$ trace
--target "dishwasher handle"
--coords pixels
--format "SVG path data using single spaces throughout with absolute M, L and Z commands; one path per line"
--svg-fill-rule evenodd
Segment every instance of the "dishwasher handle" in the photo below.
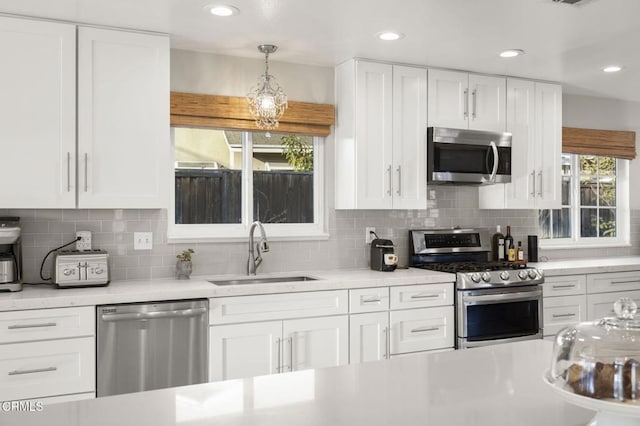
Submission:
M 201 308 L 196 308 L 180 310 L 160 311 L 156 311 L 136 313 L 108 314 L 102 314 L 101 317 L 102 321 L 109 322 L 131 320 L 143 320 L 165 318 L 180 318 L 197 316 L 202 315 L 207 313 L 207 309 L 203 307 Z

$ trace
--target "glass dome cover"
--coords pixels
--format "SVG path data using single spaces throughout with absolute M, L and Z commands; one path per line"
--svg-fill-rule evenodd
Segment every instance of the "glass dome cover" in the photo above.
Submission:
M 609 317 L 597 321 L 581 323 L 561 330 L 556 337 L 549 380 L 556 386 L 560 386 L 577 394 L 599 399 L 640 403 L 640 319 L 636 318 L 637 304 L 629 298 L 621 298 L 613 304 L 616 317 Z

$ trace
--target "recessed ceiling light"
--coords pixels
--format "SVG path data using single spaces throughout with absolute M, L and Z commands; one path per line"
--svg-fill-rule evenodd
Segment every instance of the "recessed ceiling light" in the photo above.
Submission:
M 622 67 L 615 65 L 611 65 L 604 68 L 603 69 L 604 72 L 607 73 L 612 73 L 621 71 Z
M 524 54 L 525 53 L 523 50 L 519 49 L 510 49 L 508 50 L 502 51 L 499 55 L 500 57 L 505 58 L 511 58 L 519 56 Z
M 205 6 L 205 10 L 212 14 L 216 16 L 225 17 L 235 15 L 239 13 L 239 9 L 233 6 L 220 4 L 214 4 Z
M 404 37 L 404 34 L 390 31 L 385 31 L 377 34 L 377 37 L 382 40 L 387 41 L 393 41 L 398 40 Z

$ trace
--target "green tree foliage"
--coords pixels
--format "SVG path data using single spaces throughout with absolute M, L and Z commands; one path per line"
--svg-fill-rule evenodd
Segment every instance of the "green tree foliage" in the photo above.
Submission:
M 309 172 L 313 171 L 313 147 L 310 145 L 302 141 L 301 138 L 295 135 L 286 135 L 281 137 L 283 150 L 284 155 L 290 165 L 297 171 Z

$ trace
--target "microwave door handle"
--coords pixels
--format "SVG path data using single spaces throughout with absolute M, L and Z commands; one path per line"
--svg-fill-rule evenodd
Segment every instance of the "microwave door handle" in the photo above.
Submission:
M 492 149 L 494 159 L 493 168 L 490 179 L 490 182 L 495 182 L 495 180 L 497 172 L 499 159 L 499 155 L 497 147 L 494 141 L 490 141 L 490 145 Z

